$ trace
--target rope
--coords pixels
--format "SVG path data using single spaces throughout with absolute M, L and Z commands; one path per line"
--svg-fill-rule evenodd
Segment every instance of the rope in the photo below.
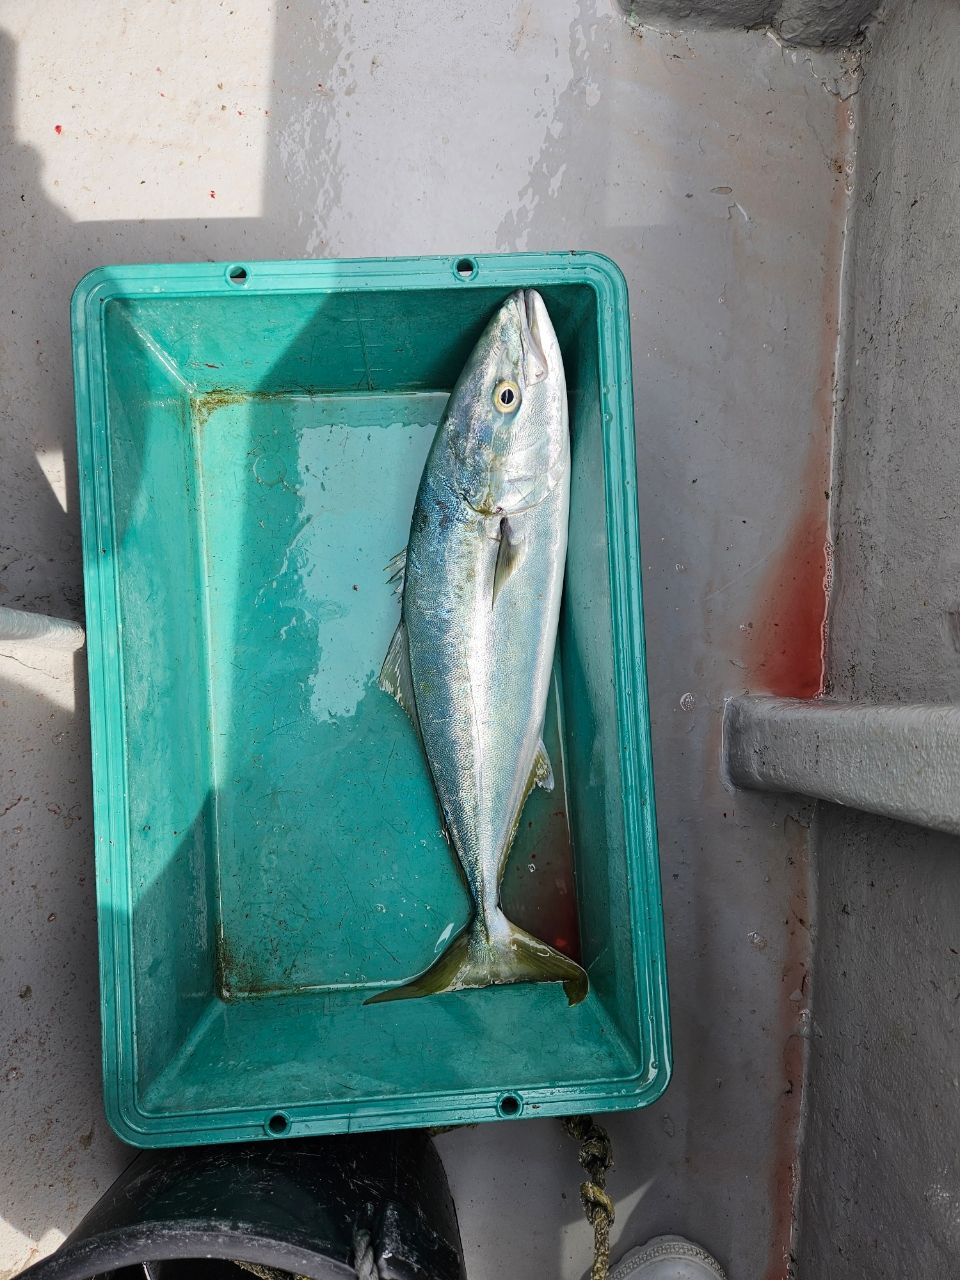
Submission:
M 609 1280 L 609 1232 L 615 1216 L 614 1204 L 605 1190 L 606 1173 L 613 1165 L 611 1144 L 606 1130 L 594 1123 L 591 1116 L 565 1117 L 562 1123 L 567 1133 L 580 1143 L 579 1162 L 589 1178 L 580 1187 L 581 1202 L 594 1233 L 594 1259 L 589 1280 Z M 356 1226 L 353 1237 L 353 1264 L 359 1280 L 381 1280 L 370 1232 Z M 236 1266 L 264 1280 L 281 1280 L 285 1273 L 258 1264 L 236 1260 Z
M 589 1178 L 580 1187 L 581 1200 L 585 1214 L 594 1231 L 594 1259 L 589 1280 L 609 1280 L 609 1232 L 615 1216 L 614 1205 L 605 1189 L 606 1173 L 613 1165 L 612 1149 L 607 1132 L 600 1126 L 595 1124 L 590 1116 L 564 1117 L 563 1125 L 567 1133 L 580 1143 L 579 1162 Z
M 354 1231 L 354 1253 L 353 1264 L 359 1280 L 381 1280 L 379 1270 L 374 1253 L 372 1237 L 369 1231 L 357 1227 Z
M 244 1271 L 256 1276 L 260 1280 L 307 1280 L 307 1278 L 299 1275 L 291 1277 L 289 1272 L 261 1264 L 235 1259 L 233 1264 Z

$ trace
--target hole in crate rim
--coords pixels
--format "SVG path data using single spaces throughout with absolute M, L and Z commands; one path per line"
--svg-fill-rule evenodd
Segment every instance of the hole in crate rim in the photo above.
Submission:
M 523 1106 L 521 1097 L 514 1093 L 506 1093 L 500 1097 L 497 1103 L 497 1111 L 503 1117 L 514 1117 L 520 1114 Z
M 249 276 L 247 268 L 241 264 L 232 264 L 227 268 L 226 275 L 228 282 L 236 286 L 243 285 L 247 283 Z
M 287 1133 L 291 1126 L 290 1118 L 284 1113 L 278 1111 L 270 1116 L 266 1122 L 265 1127 L 270 1134 L 274 1136 L 281 1136 Z
M 455 260 L 454 265 L 454 274 L 462 281 L 472 280 L 478 274 L 478 265 L 475 259 L 468 256 L 464 256 Z

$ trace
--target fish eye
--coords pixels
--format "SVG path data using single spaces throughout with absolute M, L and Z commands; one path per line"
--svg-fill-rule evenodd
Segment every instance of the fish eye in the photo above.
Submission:
M 505 380 L 498 383 L 494 389 L 493 396 L 494 408 L 503 413 L 512 412 L 518 408 L 521 400 L 521 394 L 518 384 L 511 380 Z

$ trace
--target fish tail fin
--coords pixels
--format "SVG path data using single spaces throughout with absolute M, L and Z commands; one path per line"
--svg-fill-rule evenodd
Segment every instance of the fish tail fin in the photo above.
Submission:
M 411 999 L 437 994 L 479 984 L 468 980 L 472 975 L 472 966 L 470 960 L 471 941 L 473 933 L 472 927 L 460 933 L 447 947 L 428 969 L 403 985 L 386 989 L 364 1001 L 366 1005 L 398 1000 Z
M 502 916 L 502 921 L 506 928 L 506 941 L 498 948 L 504 958 L 509 977 L 495 977 L 494 982 L 562 982 L 570 1006 L 579 1003 L 586 997 L 589 983 L 586 971 L 575 961 Z
M 499 910 L 491 920 L 479 914 L 467 929 L 460 933 L 430 967 L 417 977 L 398 987 L 389 988 L 366 1000 L 365 1004 L 415 998 L 471 988 L 526 982 L 562 982 L 570 1005 L 577 1004 L 585 998 L 588 988 L 588 976 L 579 964 L 512 923 Z

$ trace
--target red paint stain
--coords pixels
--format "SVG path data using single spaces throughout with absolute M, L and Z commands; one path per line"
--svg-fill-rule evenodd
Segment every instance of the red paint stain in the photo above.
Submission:
M 212 188 L 209 193 L 209 195 L 211 199 L 215 199 L 216 197 L 216 191 Z
M 55 132 L 57 135 L 61 135 L 63 130 L 62 124 L 56 124 L 54 127 Z

